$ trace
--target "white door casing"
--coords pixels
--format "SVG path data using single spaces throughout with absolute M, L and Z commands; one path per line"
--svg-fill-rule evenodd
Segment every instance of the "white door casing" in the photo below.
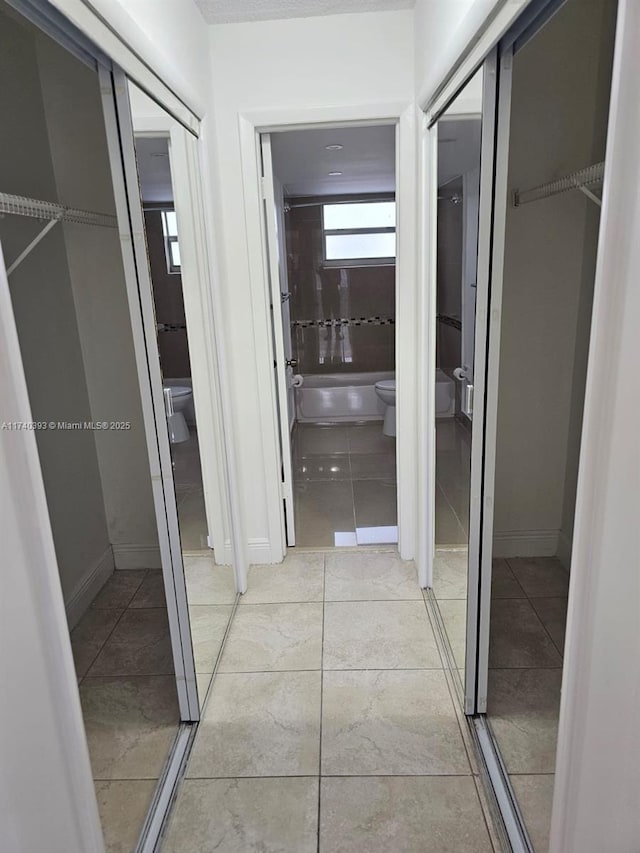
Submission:
M 293 346 L 291 328 L 291 310 L 287 255 L 285 210 L 284 189 L 279 179 L 274 174 L 274 191 L 276 211 L 276 220 L 278 251 L 278 262 L 281 298 L 281 306 L 285 363 L 293 360 Z M 295 392 L 292 384 L 294 375 L 297 371 L 297 361 L 287 367 L 287 416 L 290 435 L 295 421 Z
M 295 546 L 295 527 L 293 489 L 293 474 L 289 406 L 290 377 L 293 372 L 287 362 L 291 357 L 290 352 L 291 344 L 289 320 L 290 316 L 288 298 L 283 301 L 283 285 L 286 281 L 286 255 L 281 251 L 285 236 L 282 232 L 283 216 L 279 228 L 270 134 L 261 134 L 262 179 L 269 290 L 271 309 L 275 380 L 276 386 L 280 444 L 282 496 L 284 504 L 286 528 L 286 545 Z M 285 333 L 288 339 L 289 356 L 285 346 Z

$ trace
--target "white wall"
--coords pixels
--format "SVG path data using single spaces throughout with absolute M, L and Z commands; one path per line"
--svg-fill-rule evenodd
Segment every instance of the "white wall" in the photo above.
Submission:
M 497 556 L 561 554 L 568 564 L 576 478 L 596 254 L 598 208 L 578 191 L 507 210 L 497 436 L 494 532 Z M 558 12 L 551 23 L 514 58 L 509 166 L 509 196 L 515 188 L 525 189 L 603 160 L 609 93 L 615 3 L 610 0 L 592 0 L 587 4 L 569 3 Z
M 242 507 L 247 540 L 254 548 L 253 561 L 258 558 L 256 549 L 264 548 L 264 559 L 280 559 L 276 552 L 271 556 L 268 525 L 268 502 L 279 504 L 277 479 L 264 477 L 265 453 L 262 431 L 272 427 L 261 423 L 258 416 L 258 377 L 255 358 L 268 365 L 269 351 L 255 353 L 256 330 L 251 311 L 251 284 L 247 254 L 247 223 L 243 200 L 243 179 L 239 146 L 238 115 L 248 111 L 371 104 L 395 102 L 410 104 L 413 97 L 413 56 L 412 11 L 404 11 L 214 26 L 210 28 L 214 98 L 212 149 L 215 153 L 213 194 L 217 250 L 220 272 L 219 286 L 228 344 L 229 371 L 235 436 L 238 451 Z M 267 315 L 256 318 L 261 325 L 257 332 L 264 337 Z M 273 436 L 264 434 L 267 443 Z
M 461 48 L 459 40 L 456 40 L 456 34 L 466 14 L 473 5 L 476 0 L 416 0 L 414 29 L 415 37 L 415 84 L 416 94 L 419 100 L 422 93 L 433 89 L 438 82 L 437 71 L 439 67 L 447 70 L 446 63 L 451 63 Z
M 112 430 L 96 432 L 95 437 L 109 539 L 114 551 L 117 567 L 129 568 L 160 567 L 160 555 L 141 405 L 119 235 L 117 229 L 66 223 L 63 228 L 92 418 L 96 421 L 129 421 L 133 427 L 125 431 Z M 115 215 L 115 207 L 97 74 L 79 63 L 63 49 L 47 39 L 38 39 L 38 54 L 50 146 L 59 200 L 66 205 Z
M 86 6 L 93 7 L 126 44 L 200 117 L 208 110 L 210 78 L 208 71 L 209 62 L 207 36 L 207 26 L 193 0 L 94 0 Z M 83 0 L 52 0 L 52 4 L 81 28 L 89 20 Z
M 638 710 L 640 703 L 640 574 L 638 567 L 640 548 L 640 406 L 635 368 L 640 358 L 640 289 L 637 282 L 640 265 L 640 211 L 638 191 L 640 184 L 640 103 L 636 84 L 640 76 L 640 5 L 634 0 L 621 0 L 606 165 L 606 181 L 602 215 L 584 427 L 571 580 L 550 853 L 630 853 L 637 850 L 640 833 L 640 775 L 637 758 L 640 753 Z

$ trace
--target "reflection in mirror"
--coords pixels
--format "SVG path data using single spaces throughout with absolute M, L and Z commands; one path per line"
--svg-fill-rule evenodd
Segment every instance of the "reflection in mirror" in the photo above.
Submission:
M 199 291 L 198 264 L 190 257 L 187 272 L 183 274 L 185 252 L 181 242 L 182 229 L 193 228 L 193 204 L 185 194 L 189 184 L 188 177 L 180 172 L 182 161 L 174 155 L 179 145 L 196 144 L 188 132 L 151 99 L 130 83 L 129 88 L 135 139 L 136 155 L 155 311 L 158 347 L 173 470 L 199 696 L 201 708 L 214 671 L 236 598 L 234 574 L 231 565 L 217 565 L 212 548 L 214 523 L 208 523 L 220 507 L 206 496 L 203 481 L 203 465 L 215 452 L 210 433 L 199 428 L 197 393 L 204 394 L 210 390 L 206 365 L 199 362 L 194 365 L 190 352 L 190 329 L 187 317 L 192 315 L 185 304 L 185 291 L 197 300 Z M 180 187 L 180 193 L 174 193 L 175 186 Z
M 478 219 L 480 167 L 482 75 L 481 69 L 460 93 L 438 123 L 437 285 L 436 356 L 436 465 L 434 590 L 458 670 L 464 669 L 466 620 L 471 452 L 471 438 L 473 426 L 473 387 Z
M 487 717 L 534 850 L 548 851 L 563 676 L 565 631 L 571 573 L 584 571 L 572 546 L 598 246 L 600 207 L 577 190 L 506 207 L 499 371 L 496 378 L 497 403 L 493 535 L 492 597 L 489 620 Z M 609 0 L 586 4 L 570 0 L 513 56 L 508 156 L 500 167 L 507 169 L 507 187 L 524 190 L 604 160 L 616 26 L 616 3 Z M 580 79 L 581 98 L 574 100 L 571 81 Z M 598 130 L 587 141 L 580 129 L 587 125 Z M 553 74 L 541 75 L 542 69 L 553 69 Z M 589 73 L 596 66 L 598 78 Z
M 31 206 L 17 205 L 0 216 L 0 242 L 10 271 L 9 284 L 33 421 L 42 425 L 35 434 L 79 688 L 86 738 L 106 845 L 109 850 L 133 850 L 178 731 L 180 715 L 164 589 L 142 405 L 98 74 L 0 2 L 0 109 L 9 119 L 3 125 L 0 164 L 0 192 L 32 199 Z M 36 245 L 31 241 L 54 221 L 39 202 L 66 205 L 86 212 L 55 224 Z

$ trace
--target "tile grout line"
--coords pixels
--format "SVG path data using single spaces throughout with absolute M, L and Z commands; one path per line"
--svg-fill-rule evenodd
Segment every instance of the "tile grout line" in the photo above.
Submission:
M 452 661 L 444 653 L 444 642 L 449 641 L 439 636 L 433 621 L 430 605 L 439 610 L 437 599 L 427 601 L 427 598 L 423 590 L 423 601 L 428 621 L 436 638 L 436 642 L 443 666 L 443 672 L 448 692 L 454 708 L 454 713 L 466 756 L 483 820 L 491 846 L 495 852 L 494 836 L 495 832 L 492 820 L 489 824 L 490 815 L 485 807 L 485 803 L 479 791 L 474 765 L 478 765 L 478 758 L 472 750 L 472 741 L 469 737 L 469 732 L 463 729 L 463 719 L 465 726 L 469 725 L 468 719 L 460 706 L 460 700 L 455 683 L 456 675 L 451 670 L 451 664 L 457 665 L 452 652 Z M 446 634 L 443 619 L 442 624 Z M 441 650 L 440 646 L 441 642 L 443 646 Z
M 450 500 L 442 486 L 440 484 L 439 488 L 455 520 L 463 534 L 466 540 L 468 541 L 469 535 L 459 517 Z M 440 543 L 436 543 L 436 548 L 441 547 Z
M 324 666 L 324 641 L 325 619 L 326 568 L 326 556 L 323 555 L 322 569 L 323 573 L 323 586 L 322 591 L 323 595 L 322 606 L 322 623 L 321 646 L 320 687 L 320 705 L 319 738 L 318 773 L 318 797 L 317 820 L 317 853 L 320 853 L 321 804 L 322 774 L 322 731 L 323 709 Z
M 85 674 L 80 679 L 78 686 L 87 678 L 91 669 L 95 663 L 97 659 L 104 649 L 107 643 L 120 623 L 126 612 L 130 609 L 130 605 L 151 570 L 147 568 L 138 586 L 132 594 L 128 604 L 123 608 L 121 613 L 102 644 L 88 666 Z M 98 611 L 112 608 L 93 608 L 94 610 Z M 88 609 L 91 609 L 91 604 Z M 143 609 L 141 608 L 133 608 L 136 609 Z M 91 677 L 97 677 L 95 676 L 88 676 Z
M 564 666 L 564 650 L 560 648 L 547 628 L 532 601 L 532 597 L 527 595 L 527 600 L 550 640 L 560 656 L 562 661 L 562 666 Z M 552 597 L 533 596 L 533 598 L 541 598 L 545 600 Z M 565 596 L 556 596 L 560 598 L 565 598 Z M 567 602 L 568 607 L 568 596 L 566 596 Z M 566 624 L 565 626 L 565 635 L 566 633 Z

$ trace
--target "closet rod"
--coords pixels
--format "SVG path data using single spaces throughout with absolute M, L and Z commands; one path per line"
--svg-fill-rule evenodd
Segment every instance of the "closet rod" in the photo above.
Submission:
M 523 191 L 515 190 L 513 196 L 513 205 L 516 207 L 575 189 L 579 189 L 589 198 L 600 206 L 602 201 L 591 191 L 590 187 L 594 187 L 602 183 L 604 175 L 604 161 L 570 174 L 560 179 Z
M 117 228 L 117 219 L 115 215 L 104 214 L 65 206 L 56 203 L 5 193 L 0 193 L 0 214 L 8 214 L 35 218 L 79 223 L 105 227 Z

